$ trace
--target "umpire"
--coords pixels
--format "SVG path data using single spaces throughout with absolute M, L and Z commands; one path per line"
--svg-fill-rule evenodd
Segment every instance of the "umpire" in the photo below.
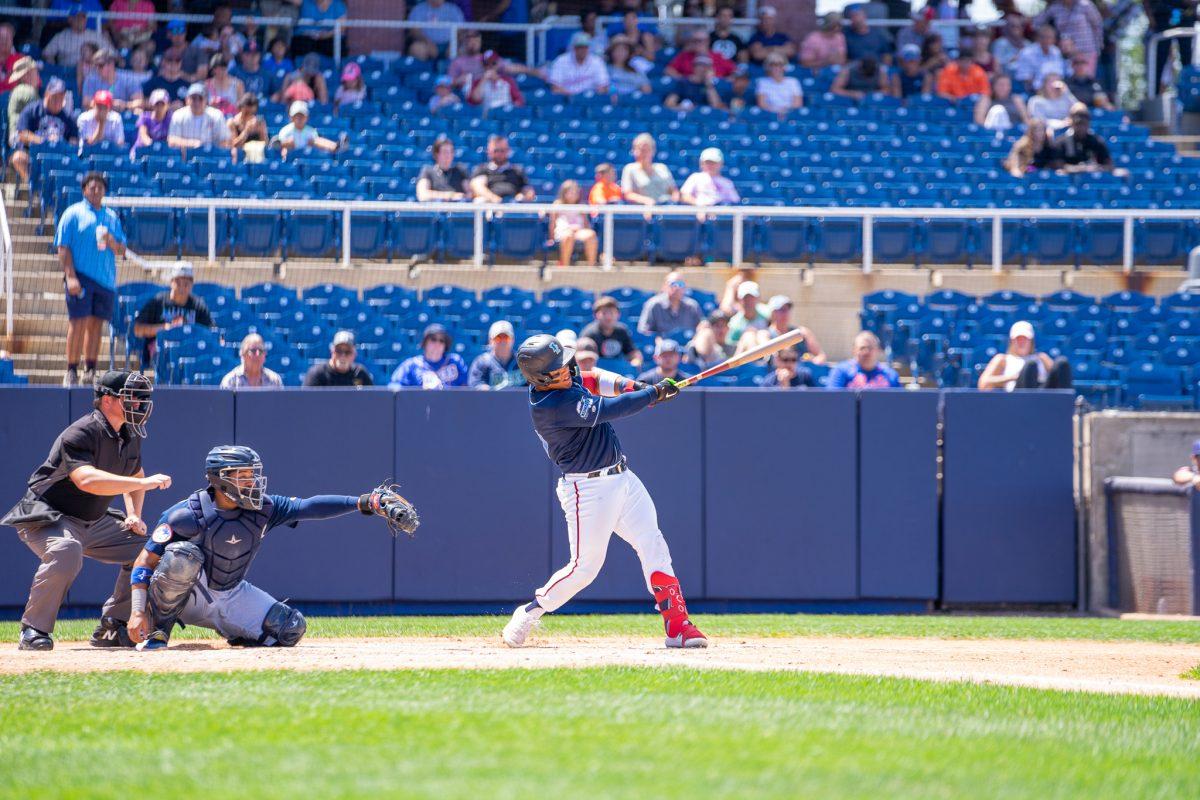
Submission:
M 130 566 L 145 544 L 146 526 L 141 517 L 144 494 L 148 490 L 169 488 L 172 479 L 159 473 L 145 478 L 141 463 L 141 440 L 146 434 L 145 423 L 153 408 L 151 383 L 141 372 L 107 371 L 95 381 L 94 411 L 70 424 L 55 441 L 46 460 L 30 477 L 27 493 L 0 522 L 18 529 L 18 535 L 42 561 L 33 579 L 23 616 L 19 645 L 20 650 L 52 650 L 52 632 L 61 605 L 86 556 L 105 563 L 122 565 L 112 596 L 104 603 L 102 619 L 90 642 L 97 647 L 132 647 L 125 628 L 130 610 Z M 124 514 L 108 507 L 117 494 L 124 497 Z

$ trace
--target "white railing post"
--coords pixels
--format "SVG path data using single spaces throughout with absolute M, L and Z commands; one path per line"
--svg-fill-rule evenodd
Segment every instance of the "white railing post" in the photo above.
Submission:
M 334 20 L 334 25 L 333 58 L 337 66 L 341 67 L 342 57 L 342 40 L 343 28 L 341 18 Z
M 15 259 L 6 205 L 0 197 L 0 241 L 3 247 L 3 252 L 0 256 L 0 272 L 3 278 L 2 284 L 6 297 L 6 313 L 5 331 L 7 336 L 11 338 L 14 332 L 13 306 L 14 302 L 14 281 Z
M 1003 231 L 1002 229 L 1003 221 L 999 214 L 992 217 L 992 230 L 991 234 L 992 250 L 992 268 L 994 272 L 1001 272 L 1003 268 Z
M 216 206 L 209 204 L 207 211 L 208 256 L 208 261 L 211 265 L 216 263 L 216 254 L 217 250 L 216 237 Z
M 342 268 L 348 268 L 351 266 L 351 215 L 350 206 L 346 205 L 343 209 L 342 216 Z
M 1124 272 L 1129 273 L 1133 271 L 1134 261 L 1134 219 L 1132 215 L 1125 215 L 1123 222 L 1123 268 Z
M 457 57 L 457 48 L 459 37 L 460 27 L 456 24 L 450 28 L 450 35 L 448 45 L 448 59 L 452 60 Z
M 474 216 L 473 237 L 474 241 L 473 248 L 473 259 L 475 267 L 482 267 L 484 262 L 483 244 L 484 240 L 484 214 L 481 210 L 475 212 Z
M 604 210 L 603 225 L 604 244 L 603 257 L 603 268 L 610 271 L 614 265 L 613 254 L 614 256 L 614 215 L 610 207 L 606 206 Z
M 732 266 L 739 268 L 743 262 L 744 244 L 744 216 L 740 213 L 735 213 L 732 225 L 732 241 L 731 254 Z
M 864 274 L 871 274 L 873 267 L 873 216 L 869 214 L 864 214 L 862 218 L 862 227 L 863 259 L 862 270 Z
M 531 65 L 536 63 L 535 42 L 535 32 L 532 27 L 526 29 L 525 33 L 526 49 L 526 58 L 525 63 Z

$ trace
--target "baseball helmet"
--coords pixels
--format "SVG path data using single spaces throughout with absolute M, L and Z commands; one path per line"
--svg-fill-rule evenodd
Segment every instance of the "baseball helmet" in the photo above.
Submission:
M 575 355 L 575 347 L 561 344 L 557 338 L 548 334 L 538 334 L 529 337 L 521 345 L 517 352 L 518 367 L 529 383 L 536 387 L 545 387 L 552 383 L 551 374 L 572 363 Z
M 145 438 L 146 434 L 145 424 L 153 409 L 152 393 L 154 384 L 141 372 L 111 370 L 99 375 L 94 379 L 94 387 L 95 397 L 109 396 L 116 397 L 120 402 L 124 417 L 124 421 L 137 436 Z
M 211 448 L 205 459 L 205 475 L 212 487 L 241 508 L 253 510 L 261 510 L 267 481 L 263 473 L 262 460 L 253 449 L 245 446 L 224 445 Z M 247 484 L 245 477 L 235 478 L 233 474 L 238 470 L 253 470 L 253 479 Z

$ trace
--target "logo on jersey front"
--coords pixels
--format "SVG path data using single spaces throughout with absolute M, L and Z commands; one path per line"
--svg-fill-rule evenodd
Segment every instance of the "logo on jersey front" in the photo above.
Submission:
M 577 403 L 576 408 L 578 415 L 583 419 L 587 419 L 589 416 L 595 403 L 594 399 L 590 397 L 583 397 Z
M 173 530 L 165 523 L 158 526 L 153 532 L 151 538 L 153 542 L 160 544 L 165 544 L 169 542 L 173 535 Z

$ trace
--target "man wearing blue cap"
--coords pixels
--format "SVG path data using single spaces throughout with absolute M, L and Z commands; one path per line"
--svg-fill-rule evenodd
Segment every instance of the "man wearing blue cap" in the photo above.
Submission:
M 440 324 L 434 323 L 427 326 L 422 337 L 422 353 L 406 360 L 397 367 L 390 379 L 389 388 L 411 388 L 440 389 L 453 386 L 466 386 L 468 382 L 468 369 L 462 357 L 452 350 L 452 340 L 445 327 Z
M 87 9 L 83 5 L 76 3 L 66 9 L 68 27 L 56 34 L 42 51 L 42 58 L 44 62 L 66 67 L 76 67 L 81 57 L 81 48 L 86 43 L 91 43 L 101 50 L 114 48 L 106 35 L 88 27 Z
M 1193 443 L 1192 452 L 1191 463 L 1180 468 L 1173 474 L 1173 479 L 1176 484 L 1182 486 L 1190 486 L 1194 488 L 1200 488 L 1200 438 Z
M 665 380 L 678 380 L 684 377 L 681 368 L 682 347 L 678 342 L 672 339 L 662 338 L 656 344 L 653 357 L 656 366 L 652 369 L 643 372 L 637 377 L 637 381 L 643 384 L 653 385 Z

